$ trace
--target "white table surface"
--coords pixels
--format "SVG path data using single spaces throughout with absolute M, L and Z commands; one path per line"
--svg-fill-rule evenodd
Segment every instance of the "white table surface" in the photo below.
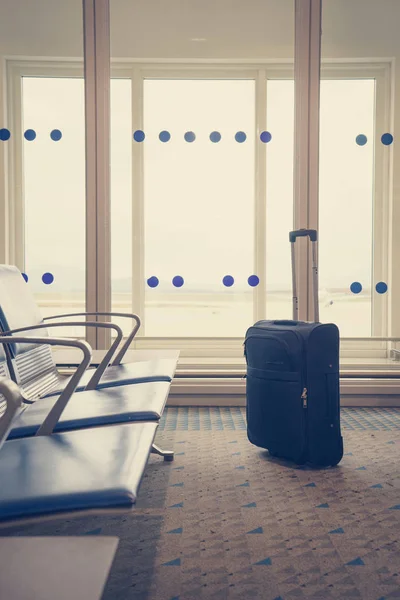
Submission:
M 123 359 L 122 363 L 144 361 L 154 359 L 163 359 L 161 358 L 177 360 L 179 359 L 179 350 L 128 350 Z M 58 367 L 67 366 L 76 366 L 82 361 L 82 352 L 77 349 L 60 348 L 53 351 L 56 363 Z M 105 350 L 93 350 L 92 365 L 98 365 L 104 355 Z
M 100 600 L 108 577 L 118 544 L 118 537 L 90 536 L 69 537 L 0 537 L 0 599 L 5 600 Z

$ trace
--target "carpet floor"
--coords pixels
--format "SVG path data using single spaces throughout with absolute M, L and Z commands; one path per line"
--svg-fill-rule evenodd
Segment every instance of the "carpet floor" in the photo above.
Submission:
M 16 526 L 1 530 L 0 535 L 116 535 L 121 539 L 104 594 L 104 600 L 146 599 L 151 600 L 234 599 L 254 598 L 265 600 L 360 598 L 364 600 L 400 599 L 400 409 L 342 408 L 342 429 L 345 447 L 343 460 L 336 468 L 320 470 L 296 466 L 274 458 L 249 443 L 246 435 L 245 410 L 240 408 L 171 408 L 165 412 L 157 434 L 157 444 L 176 451 L 175 462 L 165 463 L 158 457 L 151 455 L 135 512 L 127 516 L 95 516 L 45 522 L 41 524 Z

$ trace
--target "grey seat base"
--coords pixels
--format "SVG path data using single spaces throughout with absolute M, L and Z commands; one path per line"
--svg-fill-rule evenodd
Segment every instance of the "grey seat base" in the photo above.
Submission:
M 97 389 L 110 388 L 118 386 L 129 385 L 147 382 L 162 381 L 171 382 L 174 376 L 177 362 L 172 359 L 152 359 L 154 360 L 127 363 L 123 363 L 119 365 L 109 365 L 97 385 Z M 89 369 L 83 375 L 76 391 L 83 391 L 86 386 L 93 375 L 95 369 Z M 59 380 L 59 386 L 46 395 L 49 396 L 60 394 L 70 379 L 70 377 L 61 377 Z
M 170 387 L 170 382 L 151 382 L 149 383 L 142 383 L 132 386 L 120 386 L 103 390 L 97 390 L 75 393 L 70 399 L 55 428 L 56 432 L 136 421 L 159 421 L 162 415 L 167 400 Z M 8 439 L 12 439 L 35 435 L 41 424 L 56 401 L 58 397 L 47 397 L 38 400 L 32 404 L 25 405 L 23 410 L 14 420 Z
M 8 441 L 4 443 L 0 453 L 0 520 L 4 520 L 57 513 L 99 508 L 107 508 L 133 505 L 136 500 L 142 477 L 157 428 L 157 423 L 132 423 L 80 431 L 74 431 L 44 436 Z

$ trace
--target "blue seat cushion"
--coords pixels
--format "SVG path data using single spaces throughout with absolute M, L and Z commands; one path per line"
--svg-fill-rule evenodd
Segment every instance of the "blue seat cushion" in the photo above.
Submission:
M 151 360 L 127 363 L 123 363 L 119 365 L 112 365 L 108 366 L 101 379 L 96 388 L 100 389 L 146 382 L 161 381 L 171 382 L 174 377 L 177 361 L 173 359 L 153 359 Z M 93 375 L 95 370 L 91 369 L 85 372 L 76 391 L 82 391 L 85 387 Z M 61 381 L 59 388 L 51 391 L 47 396 L 59 394 L 70 379 L 66 377 L 65 381 Z
M 147 462 L 157 427 L 157 423 L 134 423 L 114 426 L 7 441 L 0 451 L 0 520 L 80 510 L 131 505 L 135 503 L 143 473 Z
M 56 426 L 55 431 L 63 431 L 135 421 L 159 421 L 163 412 L 169 394 L 170 382 L 150 382 L 138 384 L 134 386 L 121 386 L 104 390 L 85 391 L 72 396 L 62 414 Z M 56 401 L 57 397 L 41 398 L 32 404 L 26 405 L 23 410 L 14 420 L 8 439 L 12 439 L 35 435 L 35 434 Z

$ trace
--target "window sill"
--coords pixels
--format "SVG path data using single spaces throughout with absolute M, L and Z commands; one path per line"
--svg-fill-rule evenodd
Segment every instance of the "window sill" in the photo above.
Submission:
M 176 373 L 177 377 L 186 378 L 198 377 L 197 378 L 209 377 L 230 379 L 243 377 L 246 372 L 246 363 L 244 358 L 221 358 L 217 357 L 203 358 L 186 357 L 181 355 L 178 364 Z M 400 362 L 391 359 L 375 358 L 340 358 L 340 372 L 342 378 L 387 378 L 400 377 Z
M 227 378 L 199 377 L 185 378 L 177 376 L 172 383 L 168 405 L 246 406 L 246 384 L 244 379 L 239 378 Z M 400 381 L 396 379 L 377 379 L 372 378 L 357 378 L 351 379 L 341 378 L 340 384 L 341 406 L 375 406 L 400 407 Z

